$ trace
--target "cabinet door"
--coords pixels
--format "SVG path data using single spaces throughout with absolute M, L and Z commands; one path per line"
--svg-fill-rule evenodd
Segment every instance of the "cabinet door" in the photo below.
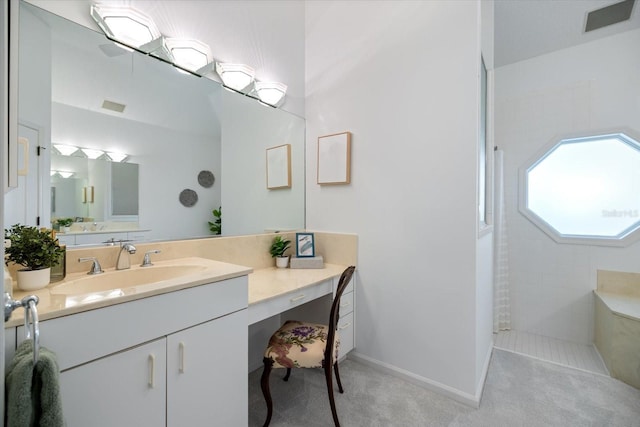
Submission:
M 248 345 L 247 310 L 242 310 L 168 336 L 167 341 L 167 427 L 196 426 L 246 426 L 248 422 L 248 387 L 247 383 Z
M 166 340 L 164 338 L 127 350 L 63 372 L 60 376 L 60 385 L 62 396 L 64 416 L 68 427 L 81 427 L 146 426 L 160 427 L 165 426 L 166 372 Z

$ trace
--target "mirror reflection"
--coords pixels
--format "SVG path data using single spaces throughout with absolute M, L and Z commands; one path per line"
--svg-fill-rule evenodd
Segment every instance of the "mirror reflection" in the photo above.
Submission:
M 45 226 L 60 217 L 83 218 L 96 223 L 100 232 L 132 227 L 143 232 L 136 237 L 147 240 L 170 240 L 211 235 L 208 222 L 214 220 L 212 211 L 223 206 L 222 235 L 261 233 L 265 231 L 304 228 L 304 120 L 284 111 L 264 106 L 252 99 L 224 90 L 216 81 L 187 74 L 155 58 L 121 48 L 102 35 L 26 3 L 21 3 L 20 20 L 19 96 L 19 133 L 30 140 L 29 150 L 44 147 L 37 164 L 21 181 L 21 186 L 6 195 L 5 224 L 31 223 L 34 209 Z M 266 149 L 291 143 L 292 188 L 269 190 L 266 181 Z M 71 156 L 64 156 L 54 148 L 56 144 L 127 154 L 125 163 L 91 159 L 79 152 Z M 189 208 L 180 202 L 179 196 L 186 188 L 193 191 L 198 199 Z M 213 184 L 206 188 L 197 179 L 202 171 L 212 174 Z M 37 207 L 26 207 L 22 201 L 33 199 L 37 193 Z M 75 223 L 72 232 L 96 231 Z M 93 188 L 94 203 L 83 201 Z M 136 165 L 137 173 L 129 173 L 125 165 Z M 73 176 L 64 179 L 59 172 L 74 172 Z

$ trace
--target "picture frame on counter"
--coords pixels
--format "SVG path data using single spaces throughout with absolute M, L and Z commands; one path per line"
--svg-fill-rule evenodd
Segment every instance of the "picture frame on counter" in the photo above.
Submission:
M 296 233 L 296 257 L 302 258 L 311 257 L 315 257 L 315 250 L 314 233 Z

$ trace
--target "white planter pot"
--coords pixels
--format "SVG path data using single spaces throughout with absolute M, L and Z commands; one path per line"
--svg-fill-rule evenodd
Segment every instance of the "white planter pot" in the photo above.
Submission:
M 45 287 L 49 284 L 50 280 L 50 272 L 51 268 L 43 268 L 45 269 L 31 270 L 17 270 L 17 285 L 20 290 L 27 291 L 37 290 L 41 289 Z
M 276 257 L 276 266 L 279 268 L 287 268 L 289 259 L 288 255 L 284 257 Z
M 69 233 L 70 231 L 70 227 L 62 227 L 63 234 L 64 233 Z

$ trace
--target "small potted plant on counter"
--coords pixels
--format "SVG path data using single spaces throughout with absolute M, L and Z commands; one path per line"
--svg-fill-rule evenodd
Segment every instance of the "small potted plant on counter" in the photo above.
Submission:
M 26 268 L 17 271 L 18 288 L 27 291 L 41 289 L 49 284 L 51 267 L 56 265 L 62 260 L 63 250 L 53 236 L 51 230 L 42 229 L 16 224 L 9 229 L 5 229 L 5 239 L 9 240 L 10 244 L 5 250 L 5 262 L 8 266 L 11 261 Z
M 274 237 L 273 241 L 270 248 L 270 253 L 273 258 L 276 258 L 276 266 L 279 268 L 286 268 L 289 260 L 289 256 L 284 255 L 285 251 L 289 248 L 291 241 L 283 238 L 283 237 L 279 235 Z
M 73 224 L 74 220 L 73 218 L 59 218 L 55 221 L 59 226 L 61 232 L 66 233 L 70 232 L 70 226 Z

